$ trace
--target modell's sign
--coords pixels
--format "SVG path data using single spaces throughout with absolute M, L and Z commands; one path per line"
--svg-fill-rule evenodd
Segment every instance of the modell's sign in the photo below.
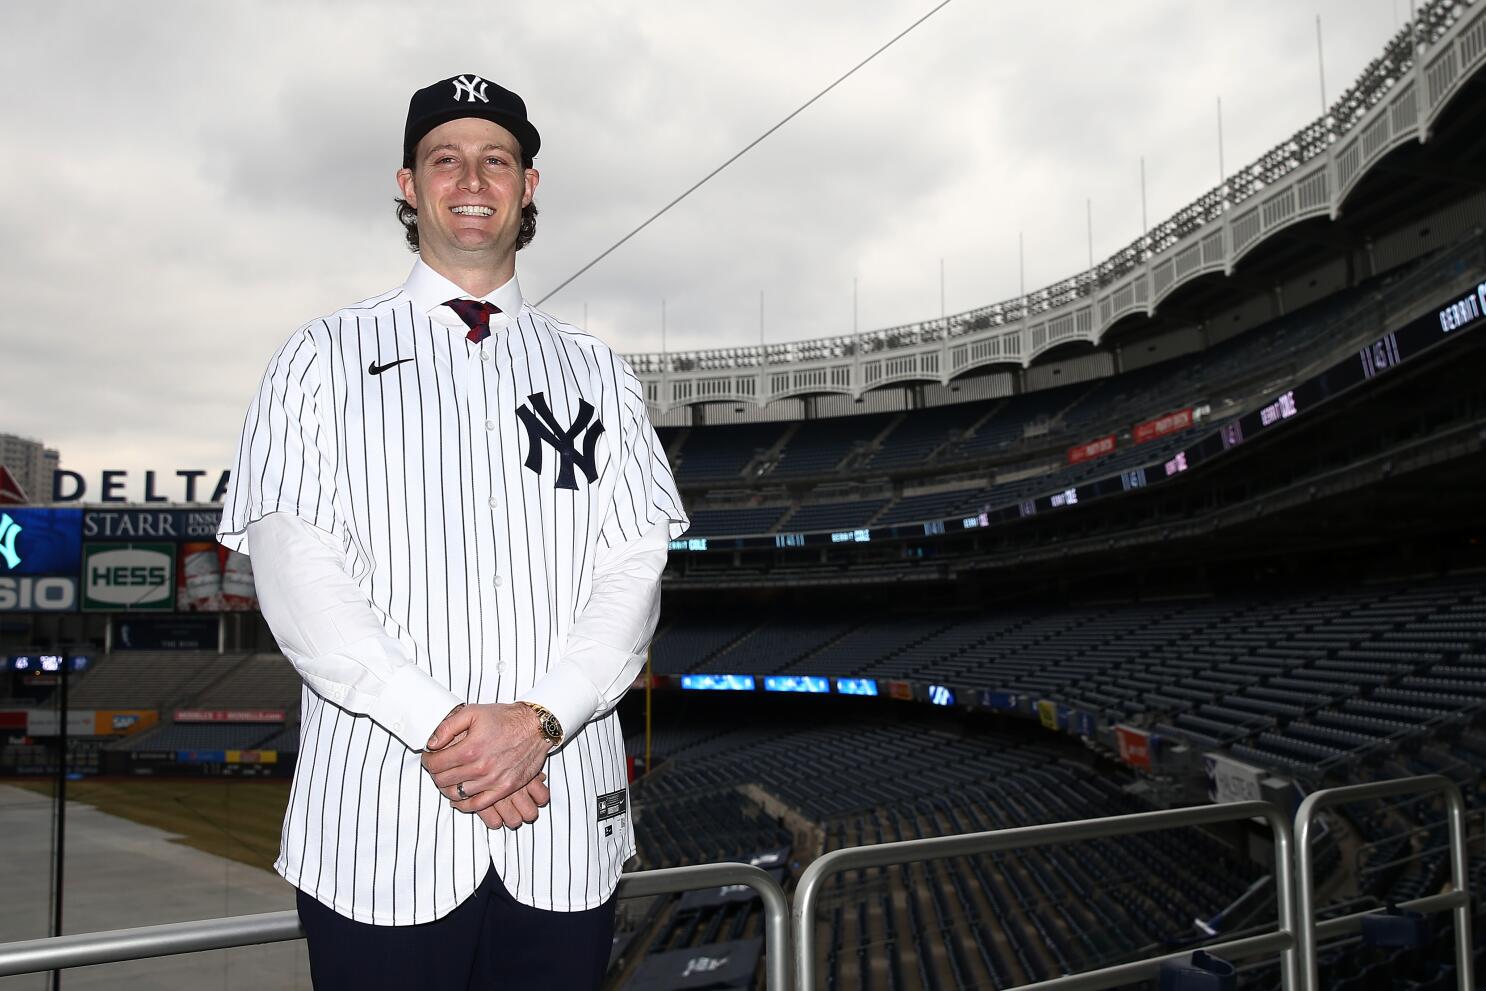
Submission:
M 174 712 L 174 721 L 178 723 L 226 722 L 231 723 L 281 723 L 285 721 L 285 711 L 264 709 L 235 709 L 217 710 L 195 709 L 179 709 Z
M 1157 439 L 1187 429 L 1194 424 L 1194 411 L 1191 407 L 1181 410 L 1170 412 L 1162 416 L 1136 425 L 1132 431 L 1132 437 L 1135 443 L 1141 443 Z

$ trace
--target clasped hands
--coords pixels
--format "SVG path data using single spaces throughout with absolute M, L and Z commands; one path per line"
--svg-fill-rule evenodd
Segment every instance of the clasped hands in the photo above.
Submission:
M 542 769 L 550 751 L 550 743 L 542 736 L 535 712 L 525 704 L 464 704 L 448 714 L 435 730 L 420 760 L 441 792 L 456 810 L 478 815 L 488 828 L 516 828 L 536 821 L 539 809 L 546 806 L 551 798 Z

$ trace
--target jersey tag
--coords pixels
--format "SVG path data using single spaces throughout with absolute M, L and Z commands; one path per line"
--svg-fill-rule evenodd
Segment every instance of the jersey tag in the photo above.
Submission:
M 597 803 L 597 820 L 601 821 L 625 814 L 627 806 L 627 793 L 625 789 L 598 796 Z

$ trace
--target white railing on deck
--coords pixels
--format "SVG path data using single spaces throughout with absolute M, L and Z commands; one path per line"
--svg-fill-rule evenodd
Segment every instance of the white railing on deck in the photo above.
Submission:
M 1486 62 L 1486 1 L 1428 0 L 1324 116 L 1320 117 L 1093 268 L 1020 297 L 957 314 L 884 329 L 763 345 L 625 356 L 644 382 L 648 402 L 660 412 L 707 401 L 765 405 L 792 396 L 833 392 L 858 397 L 867 390 L 903 381 L 947 382 L 969 369 L 998 364 L 1026 366 L 1043 351 L 1076 340 L 1096 345 L 1110 326 L 1128 315 L 1153 313 L 1161 299 L 1192 279 L 1212 273 L 1228 274 L 1243 256 L 1276 231 L 1308 219 L 1335 216 L 1354 186 L 1383 155 L 1409 141 L 1424 141 L 1451 96 Z

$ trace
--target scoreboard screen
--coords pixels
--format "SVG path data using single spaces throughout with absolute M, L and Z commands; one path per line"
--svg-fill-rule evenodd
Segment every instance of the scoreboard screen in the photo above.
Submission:
M 33 674 L 37 673 L 52 674 L 61 672 L 65 664 L 70 671 L 79 672 L 86 670 L 89 665 L 89 658 L 84 655 L 40 654 L 16 654 L 6 658 L 5 667 L 13 672 L 25 674 Z
M 754 676 L 733 674 L 693 674 L 681 676 L 681 688 L 689 690 L 734 691 L 754 691 L 756 686 Z
M 829 693 L 830 689 L 829 679 L 823 677 L 805 676 L 785 676 L 776 675 L 764 677 L 764 690 L 772 692 Z

